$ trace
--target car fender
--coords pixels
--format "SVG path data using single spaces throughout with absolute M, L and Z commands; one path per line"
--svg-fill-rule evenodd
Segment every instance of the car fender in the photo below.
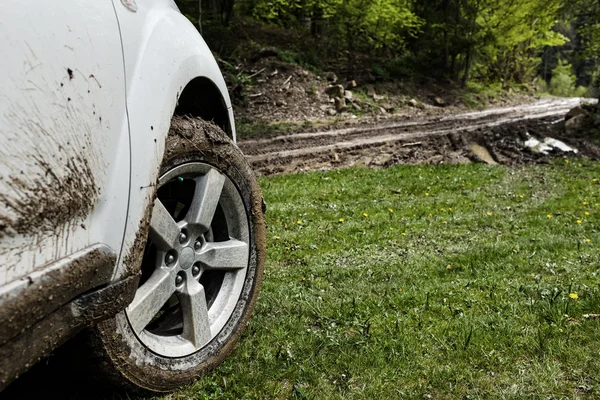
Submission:
M 122 35 L 126 71 L 127 101 L 130 129 L 131 151 L 131 173 L 130 196 L 127 223 L 122 249 L 114 276 L 118 279 L 137 272 L 147 237 L 158 176 L 172 117 L 179 98 L 188 83 L 199 77 L 207 79 L 215 85 L 228 112 L 231 134 L 235 140 L 235 134 L 231 104 L 226 85 L 219 68 L 210 50 L 193 25 L 167 0 L 151 0 L 139 5 L 138 12 L 132 12 L 114 1 Z

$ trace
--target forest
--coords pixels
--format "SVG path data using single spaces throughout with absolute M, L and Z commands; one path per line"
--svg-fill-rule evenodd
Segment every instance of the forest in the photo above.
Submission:
M 484 85 L 502 90 L 518 87 L 563 96 L 582 96 L 595 97 L 599 96 L 600 36 L 600 0 L 575 0 L 568 2 L 560 0 L 429 0 L 425 1 L 395 0 L 180 0 L 176 2 L 185 15 L 196 25 L 219 60 L 225 63 L 236 63 L 269 46 L 279 49 L 292 61 L 309 68 L 332 71 L 348 79 L 407 80 L 425 76 L 464 88 Z

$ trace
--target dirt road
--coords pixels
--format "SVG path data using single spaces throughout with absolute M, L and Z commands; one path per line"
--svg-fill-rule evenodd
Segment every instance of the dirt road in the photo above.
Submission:
M 551 137 L 564 139 L 564 128 L 561 123 L 569 110 L 581 103 L 583 99 L 573 98 L 569 99 L 548 99 L 525 105 L 515 107 L 499 108 L 442 117 L 422 117 L 320 132 L 290 134 L 253 139 L 241 140 L 238 144 L 258 174 L 269 175 L 319 169 L 328 169 L 351 165 L 386 166 L 401 163 L 463 163 L 475 161 L 509 164 L 538 160 L 543 157 L 526 151 L 523 144 L 531 135 L 538 138 Z M 576 147 L 587 146 L 574 139 L 566 138 Z M 590 149 L 582 149 L 584 154 Z

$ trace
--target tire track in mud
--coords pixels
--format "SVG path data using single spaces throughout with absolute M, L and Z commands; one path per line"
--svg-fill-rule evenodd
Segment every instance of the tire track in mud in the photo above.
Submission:
M 381 124 L 310 133 L 288 134 L 267 138 L 241 140 L 238 144 L 255 170 L 260 175 L 272 175 L 307 170 L 328 169 L 359 164 L 363 165 L 384 166 L 405 161 L 422 163 L 459 162 L 470 162 L 473 158 L 469 147 L 471 143 L 485 142 L 482 133 L 501 126 L 532 121 L 545 125 L 560 121 L 569 110 L 583 102 L 578 97 L 568 99 L 548 99 L 521 106 L 491 109 L 442 117 L 422 117 L 404 121 L 386 122 Z M 510 163 L 506 154 L 495 154 L 492 149 L 492 155 L 495 160 L 502 163 Z

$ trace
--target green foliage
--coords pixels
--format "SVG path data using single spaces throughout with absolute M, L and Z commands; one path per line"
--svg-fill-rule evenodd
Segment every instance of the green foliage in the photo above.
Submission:
M 364 52 L 379 56 L 380 60 L 372 65 L 373 72 L 382 79 L 389 79 L 408 74 L 414 74 L 415 67 L 421 70 L 432 67 L 451 77 L 461 75 L 465 84 L 472 74 L 480 81 L 509 82 L 528 82 L 536 76 L 542 49 L 548 46 L 560 46 L 567 40 L 562 34 L 553 30 L 561 5 L 561 0 L 538 0 L 516 1 L 494 0 L 436 0 L 425 2 L 411 2 L 406 0 L 252 0 L 244 6 L 245 12 L 260 20 L 282 26 L 298 29 L 310 29 L 311 34 L 318 37 L 325 36 L 344 56 L 348 65 L 352 68 L 356 67 L 355 53 Z
M 536 88 L 537 92 L 542 93 L 548 93 L 549 91 L 549 86 L 547 82 L 543 79 L 542 78 L 538 78 L 536 81 Z
M 595 62 L 596 67 L 599 67 L 600 51 L 600 2 L 597 0 L 579 0 L 575 2 L 576 11 L 585 16 L 580 27 L 581 38 L 584 45 L 584 53 Z
M 374 54 L 383 51 L 397 51 L 403 48 L 407 39 L 416 35 L 424 21 L 415 15 L 411 9 L 410 0 L 251 0 L 244 5 L 243 11 L 259 20 L 280 26 L 298 29 L 309 29 L 313 37 L 326 36 L 328 43 L 333 43 L 334 50 L 343 55 L 350 64 L 354 63 L 354 53 L 361 51 L 369 51 Z
M 566 3 L 562 0 L 259 0 L 238 1 L 233 9 L 234 0 L 177 0 L 181 9 L 194 23 L 201 22 L 208 42 L 218 49 L 233 47 L 238 42 L 216 26 L 228 22 L 233 10 L 238 17 L 292 32 L 289 48 L 285 48 L 283 36 L 268 38 L 266 44 L 280 48 L 283 61 L 345 73 L 350 79 L 370 70 L 378 79 L 387 80 L 423 75 L 461 80 L 464 86 L 471 80 L 484 85 L 500 84 L 503 91 L 513 84 L 531 84 L 536 76 L 542 76 L 548 83 L 561 58 L 572 64 L 577 80 L 571 83 L 572 73 L 557 72 L 551 90 L 555 93 L 582 93 L 578 86 L 589 87 L 600 64 L 600 0 L 576 0 Z
M 566 59 L 573 65 L 577 78 L 577 85 L 589 86 L 588 95 L 595 96 L 600 95 L 595 85 L 595 81 L 600 65 L 600 0 L 574 0 L 565 4 L 560 20 L 559 28 L 572 39 L 572 43 L 561 47 L 552 52 L 544 53 L 544 63 L 546 72 L 558 64 L 561 59 Z
M 414 44 L 413 51 L 424 59 L 429 59 L 437 69 L 442 69 L 446 75 L 455 78 L 462 77 L 464 84 L 473 76 L 482 82 L 521 83 L 530 82 L 536 75 L 540 61 L 539 54 L 545 46 L 557 46 L 565 43 L 566 38 L 553 30 L 560 8 L 560 0 L 541 1 L 537 0 L 516 1 L 496 0 L 467 0 L 463 1 L 440 0 L 436 1 L 419 2 L 415 5 L 418 15 L 428 20 L 424 32 Z
M 572 65 L 566 62 L 560 61 L 556 68 L 553 69 L 552 74 L 553 75 L 550 82 L 550 93 L 556 96 L 567 97 L 574 95 L 575 91 L 575 86 L 576 78 L 573 72 Z
M 531 80 L 535 75 L 539 62 L 538 51 L 546 46 L 558 46 L 564 44 L 567 38 L 552 29 L 556 22 L 556 16 L 561 2 L 554 0 L 541 2 L 537 1 L 515 1 L 495 0 L 490 2 L 487 9 L 483 10 L 481 15 L 478 19 L 487 40 L 482 40 L 483 44 L 480 59 L 484 67 L 488 69 L 490 77 L 498 79 L 503 82 L 526 82 Z
M 587 88 L 583 86 L 578 86 L 573 93 L 573 97 L 591 97 L 589 88 Z
M 404 45 L 406 38 L 417 34 L 423 22 L 420 18 L 415 15 L 410 8 L 410 2 L 406 0 L 349 0 L 342 1 L 335 16 L 339 15 L 342 21 L 341 28 L 347 38 L 348 46 L 360 41 L 376 49 L 385 48 L 401 49 Z
M 246 11 L 258 19 L 266 21 L 282 26 L 291 26 L 301 23 L 306 19 L 315 16 L 326 19 L 333 17 L 343 0 L 251 0 L 246 3 L 245 7 L 247 7 Z
M 404 53 L 403 55 L 396 57 L 391 60 L 384 60 L 383 62 L 375 64 L 371 68 L 373 73 L 384 80 L 400 79 L 412 76 L 415 72 L 415 68 L 418 68 L 419 62 L 411 53 Z

